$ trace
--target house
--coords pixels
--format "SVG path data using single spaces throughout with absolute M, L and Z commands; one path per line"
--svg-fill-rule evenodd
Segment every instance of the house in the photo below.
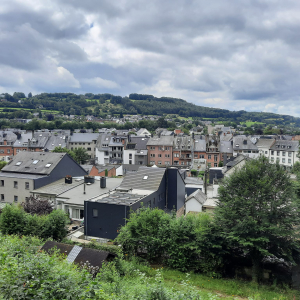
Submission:
M 299 143 L 298 141 L 286 140 L 277 140 L 270 148 L 270 153 L 269 160 L 271 163 L 275 163 L 277 161 L 282 165 L 288 168 L 292 168 L 295 163 L 295 162 L 299 161 L 298 155 L 299 147 Z
M 14 132 L 10 131 L 3 131 L 1 132 L 0 133 L 0 156 L 1 158 L 5 157 L 9 157 L 13 155 L 13 146 L 16 140 L 17 140 L 17 136 Z
M 22 151 L 29 151 L 28 146 L 29 143 L 27 142 L 30 141 L 32 138 L 32 132 L 26 133 L 20 132 L 16 132 L 17 138 L 13 145 L 13 154 L 15 155 Z
M 231 175 L 234 171 L 239 169 L 243 167 L 247 161 L 247 160 L 251 159 L 247 156 L 243 155 L 239 155 L 236 157 L 232 157 L 230 161 L 223 167 L 223 173 L 225 177 L 227 177 Z
M 69 142 L 68 149 L 73 150 L 79 148 L 84 148 L 87 152 L 90 158 L 95 159 L 96 143 L 99 136 L 99 133 L 74 133 L 74 134 L 70 136 Z
M 159 168 L 139 167 L 138 171 L 127 174 L 119 187 L 112 191 L 85 202 L 84 211 L 85 211 L 84 228 L 86 236 L 98 237 L 108 239 L 115 239 L 121 226 L 125 225 L 126 221 L 130 214 L 130 211 L 135 211 L 143 207 L 156 207 L 170 211 L 174 208 L 178 214 L 184 214 L 184 204 L 185 196 L 184 181 L 177 168 Z
M 123 163 L 126 164 L 131 164 L 142 165 L 146 166 L 148 163 L 148 156 L 147 143 L 149 139 L 149 138 L 141 136 L 136 136 L 128 135 L 128 137 L 126 141 L 124 146 L 123 159 Z
M 155 136 L 157 137 L 152 137 L 148 140 L 147 144 L 148 156 L 148 165 L 167 166 L 172 165 L 173 163 L 173 143 L 174 137 L 172 136 L 160 136 L 162 137 Z
M 194 169 L 198 171 L 205 171 L 206 169 L 207 164 L 206 161 L 206 143 L 205 136 L 199 135 L 195 135 L 194 138 L 194 158 L 192 162 L 192 169 Z
M 104 188 L 103 184 L 101 187 L 101 181 L 100 177 L 88 176 L 82 176 L 78 177 L 69 177 L 63 178 L 52 183 L 35 190 L 31 191 L 32 195 L 37 196 L 43 199 L 48 199 L 52 201 L 56 208 L 61 209 L 68 213 L 71 218 L 75 220 L 82 220 L 84 217 L 84 202 L 100 196 L 116 189 L 121 183 L 123 179 L 121 178 L 106 178 L 106 184 Z
M 233 141 L 229 141 L 221 140 L 220 143 L 220 150 L 221 160 L 223 163 L 223 165 L 225 165 L 229 159 L 233 156 Z
M 270 149 L 274 144 L 277 141 L 273 138 L 261 138 L 257 141 L 256 145 L 258 149 L 260 157 L 262 155 L 270 159 Z
M 207 196 L 199 189 L 198 189 L 186 198 L 185 203 L 185 214 L 191 213 L 195 213 L 202 212 L 202 207 L 205 202 L 206 202 L 207 198 Z
M 0 199 L 2 202 L 13 203 L 19 203 L 25 201 L 25 198 L 30 196 L 30 191 L 44 186 L 63 178 L 68 175 L 75 176 L 82 176 L 86 175 L 85 170 L 78 165 L 68 154 L 64 153 L 36 152 L 29 152 L 25 151 L 17 154 L 0 172 Z
M 116 165 L 93 165 L 93 166 L 89 173 L 90 176 L 105 176 L 110 177 L 117 176 L 116 169 L 117 167 L 121 167 L 122 169 L 122 166 Z M 105 175 L 106 169 L 107 171 L 107 175 Z
M 204 191 L 203 180 L 201 178 L 197 177 L 187 177 L 183 180 L 185 180 L 185 191 L 187 196 L 191 195 L 193 193 L 198 190 L 200 190 Z
M 237 136 L 233 137 L 233 156 L 237 156 L 238 154 L 242 154 L 247 156 L 251 158 L 257 158 L 259 155 L 259 150 L 257 146 L 251 141 L 251 139 L 246 136 L 240 135 L 242 136 Z
M 173 139 L 173 164 L 174 166 L 178 165 L 183 166 L 190 166 L 192 162 L 192 156 L 193 146 L 194 148 L 192 137 L 188 136 L 181 137 L 178 136 Z
M 220 146 L 219 137 L 218 137 L 215 135 L 208 135 L 210 136 L 206 136 L 206 149 L 205 160 L 206 158 L 208 168 L 213 167 L 217 167 L 220 161 Z
M 151 135 L 151 134 L 146 128 L 143 128 L 139 129 L 136 133 L 137 136 L 150 137 Z

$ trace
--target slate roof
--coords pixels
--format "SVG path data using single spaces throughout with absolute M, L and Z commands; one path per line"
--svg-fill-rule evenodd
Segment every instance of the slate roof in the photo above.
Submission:
M 206 202 L 207 198 L 207 196 L 199 189 L 197 190 L 186 198 L 185 202 L 187 202 L 192 199 L 194 199 L 201 204 L 204 204 Z
M 35 132 L 33 137 L 30 141 L 29 146 L 31 148 L 45 148 L 45 146 L 48 140 L 51 135 L 51 133 L 49 132 Z
M 32 174 L 47 175 L 51 173 L 52 171 L 58 164 L 65 155 L 68 155 L 65 153 L 61 153 L 39 152 L 31 152 L 23 151 L 14 156 L 13 158 L 2 170 L 2 172 L 8 172 L 21 173 Z
M 17 137 L 18 136 L 11 131 L 3 131 L 1 132 L 0 133 L 0 142 L 8 141 L 6 142 L 10 143 L 14 143 L 16 141 Z
M 275 139 L 268 139 L 260 138 L 256 144 L 257 147 L 260 148 L 270 148 L 273 144 L 275 141 Z
M 31 140 L 32 138 L 32 133 L 21 133 L 20 138 L 16 140 L 13 146 L 16 147 L 27 147 L 28 145 L 28 139 Z
M 220 152 L 223 153 L 233 153 L 233 146 L 231 142 L 232 141 L 221 141 L 220 144 Z
M 111 136 L 111 134 L 101 134 L 98 138 L 97 140 L 96 147 L 99 150 L 104 150 L 108 151 L 109 150 L 108 146 L 106 147 L 102 147 L 103 144 L 108 145 L 109 145 Z
M 173 150 L 180 150 L 187 151 L 191 151 L 193 146 L 193 141 L 191 137 L 190 136 L 186 136 L 182 137 L 176 136 L 178 137 L 174 137 L 173 142 Z
M 142 137 L 130 136 L 130 140 L 127 142 L 130 144 L 135 144 L 135 148 L 133 149 L 138 150 L 146 150 L 147 148 L 147 143 L 149 139 L 149 138 L 141 136 Z
M 172 146 L 173 144 L 174 137 L 172 136 L 161 136 L 160 138 L 158 137 L 154 137 L 149 139 L 147 143 L 147 146 Z
M 92 142 L 93 140 L 97 140 L 100 134 L 98 133 L 74 133 L 74 134 L 70 136 L 70 142 Z
M 165 168 L 140 167 L 137 172 L 129 173 L 125 176 L 120 188 L 124 189 L 128 189 L 149 190 L 154 191 L 158 190 L 166 170 Z
M 233 150 L 237 151 L 238 150 L 258 150 L 257 146 L 252 143 L 250 139 L 245 136 L 237 136 L 233 137 Z M 246 142 L 247 142 L 247 144 L 243 143 Z
M 54 150 L 55 147 L 60 147 L 64 148 L 68 145 L 67 144 L 65 140 L 62 135 L 53 135 L 51 136 L 50 136 L 46 144 L 45 145 L 45 149 L 48 149 L 50 151 Z
M 297 152 L 299 149 L 299 142 L 297 141 L 279 140 L 277 140 L 274 145 L 270 148 L 271 150 L 280 151 L 278 150 L 290 152 L 295 151 Z
M 199 137 L 195 138 L 194 149 L 194 151 L 199 151 L 203 152 L 204 151 L 205 153 L 206 149 L 206 141 L 204 137 L 202 138 L 204 139 L 200 139 L 200 137 L 198 138 Z

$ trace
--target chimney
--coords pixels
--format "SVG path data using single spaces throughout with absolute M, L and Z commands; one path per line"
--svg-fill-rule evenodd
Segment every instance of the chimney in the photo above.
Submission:
M 65 184 L 72 184 L 72 176 L 68 175 L 65 177 Z

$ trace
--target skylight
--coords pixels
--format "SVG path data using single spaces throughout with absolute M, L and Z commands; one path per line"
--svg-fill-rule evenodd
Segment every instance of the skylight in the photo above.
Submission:
M 147 180 L 148 178 L 147 174 L 146 176 L 143 177 L 143 180 Z
M 44 166 L 47 168 L 49 168 L 52 164 L 53 163 L 49 163 Z
M 19 162 L 16 163 L 17 166 L 21 165 L 23 163 L 19 161 Z
M 34 160 L 32 164 L 37 164 L 39 160 Z

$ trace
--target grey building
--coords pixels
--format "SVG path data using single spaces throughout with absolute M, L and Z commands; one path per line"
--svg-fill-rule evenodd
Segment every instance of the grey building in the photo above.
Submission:
M 145 167 L 148 163 L 148 156 L 147 143 L 149 139 L 149 138 L 142 136 L 134 136 L 128 136 L 124 149 L 123 159 L 123 163 L 126 164 L 144 165 Z
M 13 203 L 13 202 L 18 203 L 23 202 L 25 198 L 30 196 L 30 191 L 46 185 L 58 180 L 68 175 L 75 176 L 82 176 L 86 175 L 86 171 L 82 168 L 66 153 L 29 152 L 21 152 L 14 157 L 0 172 L 0 199 L 2 202 Z
M 131 210 L 135 211 L 143 206 L 148 207 L 156 207 L 170 211 L 173 209 L 184 212 L 185 190 L 185 183 L 177 168 L 154 168 L 140 167 L 138 171 L 134 173 L 128 173 L 125 177 L 121 185 L 114 191 L 95 198 L 91 201 L 85 201 L 84 212 L 85 235 L 109 239 L 114 239 L 118 235 L 118 231 L 126 222 Z
M 72 150 L 79 148 L 84 148 L 87 152 L 90 158 L 94 159 L 95 157 L 96 146 L 97 140 L 100 134 L 98 133 L 74 133 L 74 134 L 70 136 L 68 148 Z

